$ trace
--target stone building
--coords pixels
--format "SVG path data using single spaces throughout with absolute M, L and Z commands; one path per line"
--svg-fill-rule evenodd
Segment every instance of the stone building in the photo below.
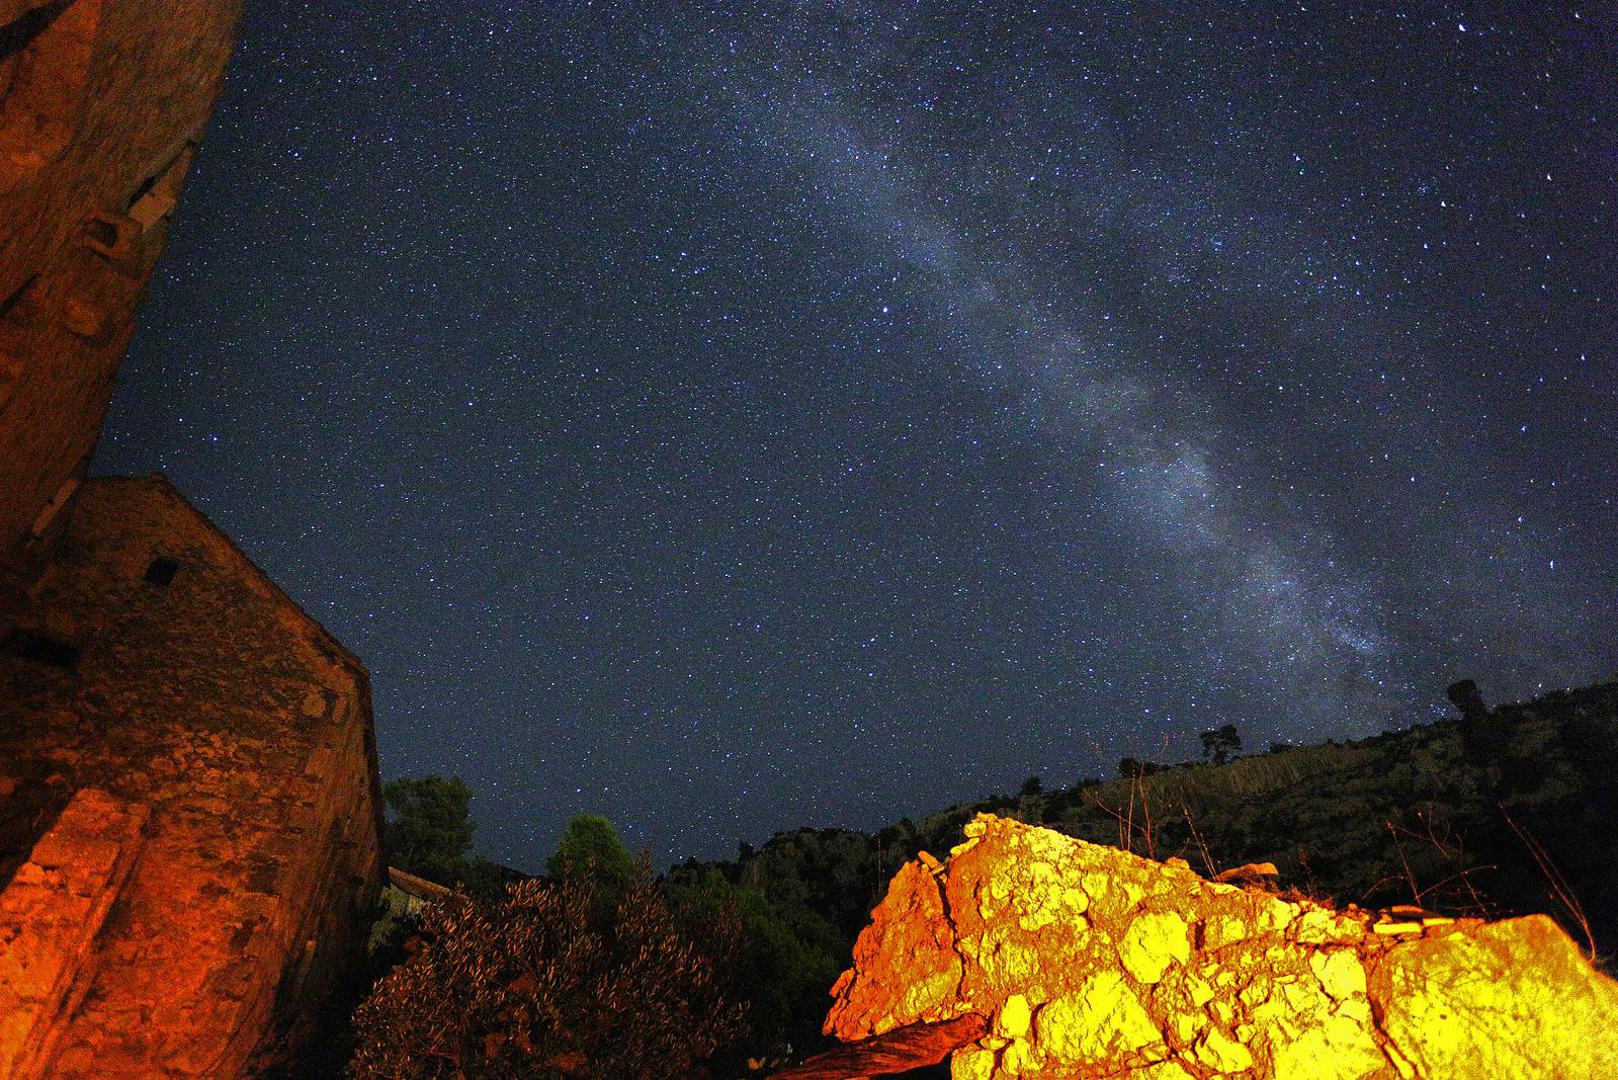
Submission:
M 160 477 L 84 479 L 118 364 L 224 70 L 240 9 L 235 0 L 0 0 L 0 1077 L 238 1077 L 268 1063 L 297 1032 L 359 944 L 382 881 L 380 796 L 366 670 Z

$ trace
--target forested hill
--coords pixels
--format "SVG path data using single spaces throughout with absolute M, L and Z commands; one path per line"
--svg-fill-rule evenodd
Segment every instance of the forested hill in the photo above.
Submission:
M 1368 908 L 1411 904 L 1449 915 L 1550 914 L 1581 945 L 1609 957 L 1618 951 L 1618 856 L 1610 832 L 1618 816 L 1618 682 L 1489 709 L 1468 682 L 1450 689 L 1459 717 L 1359 741 L 1239 755 L 1239 733 L 1227 728 L 1204 733 L 1209 761 L 1171 765 L 1125 760 L 1118 777 L 1049 790 L 1032 777 L 1016 795 L 996 796 L 915 821 L 905 818 L 873 834 L 841 829 L 802 829 L 778 834 L 756 849 L 743 845 L 736 860 L 686 863 L 669 871 L 660 890 L 677 918 L 698 927 L 736 919 L 724 984 L 728 1000 L 746 1002 L 748 1033 L 717 1053 L 715 1062 L 739 1075 L 748 1061 L 793 1061 L 825 1045 L 820 1032 L 832 984 L 849 962 L 854 941 L 898 868 L 923 849 L 942 859 L 963 839 L 961 825 L 985 811 L 1164 860 L 1179 857 L 1208 877 L 1249 864 L 1274 863 L 1271 888 Z M 464 859 L 472 837 L 464 782 L 425 777 L 389 783 L 389 845 L 393 862 L 499 904 L 509 874 L 483 860 Z M 572 821 L 547 869 L 546 881 L 583 881 L 602 895 L 618 896 L 638 871 L 608 819 L 585 815 Z M 505 916 L 491 908 L 483 925 L 500 926 Z
M 822 925 L 846 952 L 898 865 L 925 849 L 942 858 L 961 839 L 960 825 L 986 810 L 1163 859 L 1180 856 L 1205 875 L 1250 863 L 1272 862 L 1279 871 L 1278 888 L 1363 906 L 1414 904 L 1449 914 L 1550 913 L 1582 944 L 1591 936 L 1604 954 L 1618 951 L 1618 854 L 1609 838 L 1618 817 L 1618 682 L 1487 709 L 1460 686 L 1463 717 L 1348 743 L 1286 748 L 1214 762 L 1169 765 L 1124 761 L 1119 778 L 1045 791 L 1032 777 L 1021 793 L 957 806 L 914 823 L 907 817 L 873 835 L 848 830 L 802 829 L 778 834 L 755 851 L 744 846 L 737 860 L 677 868 L 675 881 L 715 869 L 733 883 L 758 890 L 793 923 Z M 1206 741 L 1221 757 L 1228 749 L 1217 737 Z

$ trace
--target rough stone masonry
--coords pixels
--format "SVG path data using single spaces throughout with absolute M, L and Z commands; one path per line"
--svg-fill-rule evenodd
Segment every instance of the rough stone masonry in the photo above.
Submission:
M 380 802 L 367 673 L 161 477 L 84 479 L 116 370 L 223 75 L 240 13 L 238 0 L 0 0 L 0 1077 L 240 1077 L 282 1057 L 358 947 L 381 881 Z

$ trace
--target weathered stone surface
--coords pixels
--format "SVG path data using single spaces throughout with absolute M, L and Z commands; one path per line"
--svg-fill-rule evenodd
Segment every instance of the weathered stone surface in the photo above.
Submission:
M 238 1076 L 314 1003 L 363 938 L 367 914 L 381 885 L 380 810 L 367 676 L 362 667 L 277 589 L 161 478 L 88 480 L 71 510 L 59 547 L 13 627 L 70 645 L 71 656 L 0 654 L 0 766 L 18 789 L 77 791 L 57 821 L 43 820 L 31 835 L 0 835 L 0 851 L 31 844 L 32 852 L 0 886 L 0 1004 L 19 1002 L 29 1030 L 51 1033 L 38 1075 L 76 1077 Z M 126 836 L 127 869 L 111 876 L 112 842 L 73 823 L 88 799 L 144 817 L 137 850 Z M 35 1036 L 0 1026 L 0 1055 L 29 1053 Z M 49 922 L 33 916 L 42 887 L 68 881 Z M 24 829 L 34 818 L 7 819 Z
M 1618 984 L 1595 971 L 1554 923 L 1541 916 L 1506 921 L 1393 919 L 1203 880 L 1181 863 L 1167 865 L 985 814 L 967 827 L 968 838 L 943 866 L 926 856 L 902 869 L 855 948 L 855 966 L 838 981 L 826 1031 L 854 1042 L 903 1027 L 976 1015 L 987 1021 L 987 1033 L 954 1054 L 953 1076 L 981 1080 L 1013 1076 L 1183 1078 L 1242 1077 L 1335 1080 L 1445 1080 L 1475 1077 L 1609 1077 L 1618 1055 Z
M 167 221 L 222 77 L 241 9 L 237 0 L 0 0 L 0 588 L 33 576 L 53 511 L 66 502 L 95 445 L 115 371 L 132 329 L 135 306 L 166 239 Z
M 0 1076 L 19 1078 L 43 1075 L 63 1028 L 88 987 L 83 963 L 140 849 L 147 812 L 144 806 L 126 804 L 98 789 L 78 791 L 0 896 Z
M 379 797 L 366 672 L 160 479 L 81 482 L 140 298 L 159 253 L 232 45 L 240 0 L 0 0 L 0 773 L 0 1075 L 10 1077 L 231 1077 L 252 1069 L 306 1014 L 352 951 L 381 882 Z

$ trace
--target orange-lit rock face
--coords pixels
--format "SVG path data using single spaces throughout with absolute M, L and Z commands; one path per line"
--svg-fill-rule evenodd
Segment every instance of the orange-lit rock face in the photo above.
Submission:
M 80 480 L 96 439 L 113 378 L 230 53 L 240 0 L 0 0 L 0 1078 L 232 1076 L 252 1071 L 300 1021 L 351 956 L 380 885 L 380 803 L 365 671 L 161 480 Z
M 221 79 L 239 13 L 240 0 L 0 0 L 0 585 L 31 577 L 37 568 L 30 556 L 93 450 L 114 374 L 132 329 L 135 306 L 166 239 L 167 222 Z
M 0 1078 L 91 1078 L 243 1075 L 310 1006 L 359 946 L 380 884 L 380 805 L 365 671 L 159 478 L 87 480 L 69 515 L 59 548 L 15 624 L 0 627 Z
M 903 1026 L 977 1013 L 991 1019 L 991 1033 L 956 1053 L 951 1067 L 956 1078 L 1140 1076 L 1159 1080 L 1229 1076 L 1307 1080 L 1598 1077 L 1616 1075 L 1618 985 L 1594 971 L 1555 924 L 1540 916 L 1489 924 L 1476 920 L 1395 923 L 1201 879 L 1182 863 L 1166 865 L 985 814 L 967 828 L 968 838 L 942 866 L 926 856 L 902 869 L 855 948 L 854 967 L 839 980 L 826 1030 L 844 1040 L 857 1040 Z

